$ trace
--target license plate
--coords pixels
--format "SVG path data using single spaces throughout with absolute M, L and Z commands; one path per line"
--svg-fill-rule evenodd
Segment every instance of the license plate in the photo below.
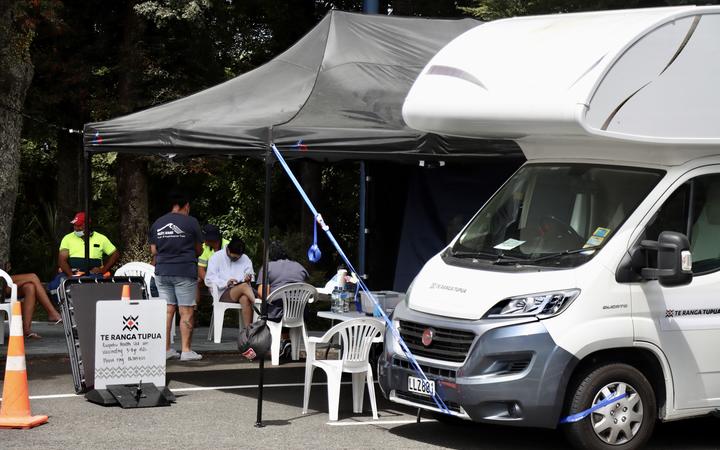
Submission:
M 429 396 L 433 396 L 435 393 L 435 382 L 431 380 L 427 381 L 417 377 L 408 376 L 408 390 L 411 392 L 423 395 Z

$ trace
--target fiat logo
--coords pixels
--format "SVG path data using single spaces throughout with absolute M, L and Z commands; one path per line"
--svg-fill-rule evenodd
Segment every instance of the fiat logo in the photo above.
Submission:
M 423 332 L 421 341 L 423 345 L 427 347 L 431 345 L 433 341 L 433 339 L 435 335 L 435 330 L 431 328 L 426 328 Z

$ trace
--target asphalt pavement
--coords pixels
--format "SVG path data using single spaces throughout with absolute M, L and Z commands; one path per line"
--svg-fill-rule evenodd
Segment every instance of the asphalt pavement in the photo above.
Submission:
M 302 415 L 304 362 L 286 362 L 277 367 L 267 367 L 264 372 L 265 384 L 262 407 L 262 428 L 256 428 L 258 364 L 241 361 L 236 352 L 206 352 L 204 360 L 188 363 L 169 361 L 166 378 L 178 401 L 170 407 L 135 409 L 97 406 L 74 394 L 69 361 L 66 356 L 36 354 L 28 358 L 32 413 L 49 415 L 49 423 L 30 430 L 0 430 L 0 449 L 109 449 L 308 448 L 320 449 L 351 448 L 386 449 L 390 448 L 557 449 L 567 448 L 561 432 L 554 430 L 516 428 L 476 424 L 448 425 L 425 416 L 420 423 L 416 422 L 415 411 L 384 400 L 378 389 L 379 420 L 373 422 L 366 393 L 363 415 L 353 414 L 350 384 L 342 387 L 339 422 L 328 422 L 325 378 L 321 370 L 316 370 L 309 413 Z M 658 425 L 648 449 L 720 449 L 719 419 L 709 417 Z M 4 367 L 5 346 L 0 348 L 0 367 Z

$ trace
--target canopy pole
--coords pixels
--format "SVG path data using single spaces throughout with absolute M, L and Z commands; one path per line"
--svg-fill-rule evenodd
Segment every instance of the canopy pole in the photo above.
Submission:
M 357 275 L 364 279 L 366 278 L 365 272 L 366 252 L 366 218 L 367 196 L 367 191 L 366 187 L 367 179 L 366 166 L 365 161 L 360 161 L 359 206 L 359 224 L 358 247 L 358 268 L 359 272 Z
M 272 174 L 273 156 L 271 148 L 272 143 L 270 138 L 272 135 L 272 129 L 270 127 L 269 140 L 265 155 L 265 188 L 264 211 L 264 231 L 263 272 L 264 276 L 261 297 L 261 305 L 260 310 L 262 319 L 267 319 L 267 298 L 269 289 L 264 287 L 269 285 L 264 282 L 268 277 L 269 249 L 270 237 L 270 209 L 272 182 L 271 178 Z M 262 408 L 264 381 L 264 363 L 265 355 L 262 355 L 259 361 L 259 372 L 258 391 L 257 414 L 255 427 L 261 428 L 265 426 L 262 422 Z
M 84 255 L 86 268 L 89 272 L 90 266 L 90 202 L 91 180 L 91 166 L 92 154 L 88 151 L 84 149 L 84 169 L 83 173 L 84 177 L 84 209 L 85 213 L 84 230 Z

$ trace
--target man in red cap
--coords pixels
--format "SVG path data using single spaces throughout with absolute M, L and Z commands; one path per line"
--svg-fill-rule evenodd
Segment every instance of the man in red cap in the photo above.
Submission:
M 85 212 L 78 212 L 70 223 L 74 226 L 74 231 L 68 234 L 62 239 L 59 250 L 58 263 L 60 269 L 65 276 L 70 277 L 79 272 L 94 274 L 103 274 L 116 264 L 119 258 L 119 252 L 107 237 L 96 231 L 91 231 L 90 238 L 89 266 L 85 260 L 85 242 L 84 238 Z

